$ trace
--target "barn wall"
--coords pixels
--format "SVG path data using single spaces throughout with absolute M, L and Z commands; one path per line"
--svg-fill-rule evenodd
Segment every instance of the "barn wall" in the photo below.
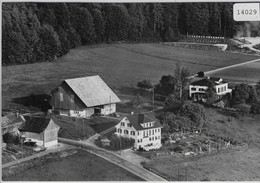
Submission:
M 117 112 L 116 111 L 116 104 L 114 103 L 115 104 L 110 104 L 104 105 L 104 107 L 105 108 L 101 109 L 101 114 L 106 115 L 113 113 Z
M 56 89 L 52 91 L 52 97 L 50 103 L 54 108 L 55 109 L 65 109 L 70 110 L 68 109 L 76 110 L 80 110 L 86 107 L 82 101 L 79 98 L 65 82 L 64 82 L 60 85 L 62 86 L 57 87 Z M 62 93 L 63 97 L 63 101 L 60 100 L 60 93 Z
M 43 133 L 37 133 L 27 132 L 23 132 L 23 134 L 24 134 L 26 139 L 35 139 L 43 141 Z

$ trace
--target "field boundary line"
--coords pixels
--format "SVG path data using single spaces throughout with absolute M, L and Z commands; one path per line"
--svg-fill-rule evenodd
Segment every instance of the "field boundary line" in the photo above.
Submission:
M 228 66 L 212 70 L 204 72 L 206 74 L 210 74 L 220 71 L 231 68 L 247 64 L 256 62 L 260 61 L 260 57 L 259 59 L 257 59 L 241 63 Z

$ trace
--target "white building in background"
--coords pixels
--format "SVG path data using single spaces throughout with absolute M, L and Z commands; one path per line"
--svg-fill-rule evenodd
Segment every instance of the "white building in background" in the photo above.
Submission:
M 232 91 L 233 90 L 228 88 L 228 82 L 222 80 L 224 79 L 220 78 L 219 78 L 211 77 L 208 76 L 204 78 L 193 82 L 189 85 L 189 97 L 190 97 L 197 101 L 198 100 L 200 100 L 205 101 L 206 99 L 205 95 L 209 87 L 212 86 L 214 87 L 215 93 L 217 96 L 217 98 L 222 98 L 220 97 L 227 94 L 231 94 Z
M 115 135 L 123 137 L 135 139 L 134 148 L 139 149 L 143 149 L 147 151 L 151 150 L 152 149 L 158 149 L 162 146 L 161 143 L 161 129 L 162 127 L 160 123 L 155 117 L 150 114 L 132 114 L 134 115 L 129 115 L 123 118 L 116 126 L 116 130 Z

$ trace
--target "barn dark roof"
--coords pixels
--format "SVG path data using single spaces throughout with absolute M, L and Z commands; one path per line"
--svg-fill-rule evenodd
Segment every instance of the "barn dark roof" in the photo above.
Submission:
M 133 126 L 137 131 L 142 130 L 155 128 L 162 127 L 159 121 L 151 114 L 133 114 L 135 115 L 130 115 L 126 116 L 127 118 Z M 148 123 L 150 122 L 155 122 L 154 126 L 150 127 L 144 128 L 140 125 L 143 123 Z
M 40 133 L 44 131 L 47 127 L 51 119 L 49 118 L 44 117 L 28 116 L 24 116 L 26 120 L 26 122 L 23 122 L 20 128 L 19 127 L 19 131 L 24 132 L 22 131 L 26 132 L 29 132 Z

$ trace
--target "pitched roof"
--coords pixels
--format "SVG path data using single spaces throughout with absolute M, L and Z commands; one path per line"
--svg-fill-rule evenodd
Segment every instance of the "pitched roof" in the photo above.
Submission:
M 126 116 L 127 118 L 133 126 L 137 131 L 149 129 L 155 128 L 162 127 L 162 125 L 160 123 L 153 115 L 149 114 L 144 114 L 142 115 L 138 114 L 134 114 L 132 115 L 128 115 Z M 140 125 L 143 123 L 147 123 L 150 122 L 155 122 L 154 126 L 149 127 L 145 128 L 144 128 Z
M 209 79 L 205 78 L 197 81 L 192 82 L 191 85 L 200 86 L 210 86 L 212 83 L 214 86 L 219 85 L 217 83 Z
M 2 125 L 2 128 L 4 128 L 8 126 L 16 124 L 21 123 L 24 121 L 23 117 L 20 115 L 16 116 L 18 115 L 13 114 L 12 115 L 4 116 L 2 118 L 2 123 L 1 121 Z
M 191 83 L 191 85 L 202 86 L 210 86 L 212 83 L 214 87 L 215 86 L 218 85 L 223 84 L 228 82 L 222 80 L 221 78 L 210 77 L 208 78 L 207 76 L 206 78 L 198 80 L 195 81 Z
M 120 102 L 120 100 L 116 95 L 98 75 L 94 76 L 92 76 L 79 78 L 69 79 L 68 79 L 63 82 L 66 82 L 69 86 L 82 101 L 87 107 L 89 107 L 107 104 Z
M 19 129 L 19 131 L 20 131 L 39 133 L 43 132 L 47 127 L 48 126 L 51 119 L 46 117 L 30 116 L 24 116 L 26 120 L 27 121 L 23 122 Z

